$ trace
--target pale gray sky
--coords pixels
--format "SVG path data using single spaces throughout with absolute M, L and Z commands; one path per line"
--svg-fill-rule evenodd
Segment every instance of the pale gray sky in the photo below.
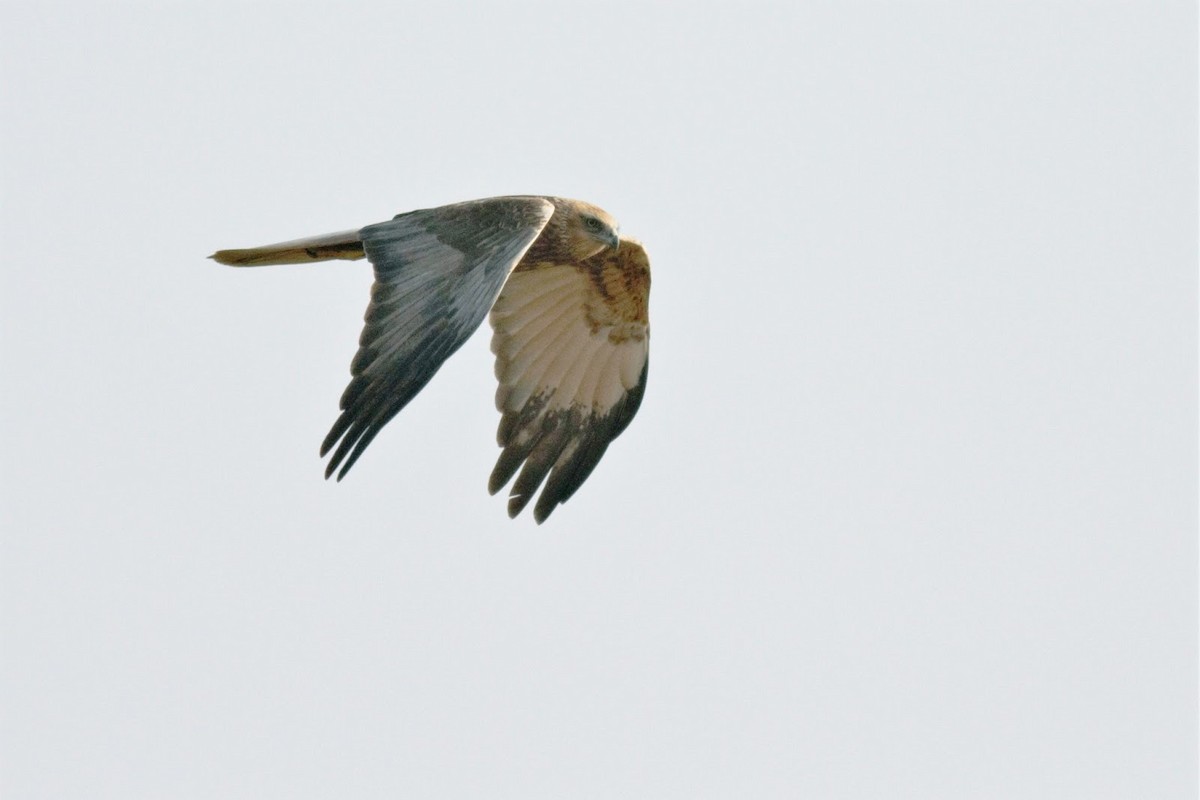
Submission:
M 810 3 L 751 7 L 548 3 L 511 8 L 393 3 L 297 7 L 273 4 L 25 4 L 0 7 L 0 286 L 3 680 L 1 792 L 7 798 L 641 797 L 1194 798 L 1197 790 L 1197 17 L 1194 3 Z M 485 329 L 383 433 L 343 484 L 324 483 L 317 447 L 336 414 L 371 282 L 365 263 L 235 271 L 204 259 L 211 251 L 356 227 L 414 208 L 510 192 L 561 194 L 600 203 L 646 244 L 654 266 L 652 369 L 643 410 L 579 493 L 540 528 L 485 492 L 498 418 Z

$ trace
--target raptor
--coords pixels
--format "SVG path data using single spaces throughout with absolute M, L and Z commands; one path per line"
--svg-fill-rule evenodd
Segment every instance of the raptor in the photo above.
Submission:
M 641 404 L 648 376 L 650 263 L 640 242 L 621 236 L 616 221 L 602 209 L 582 201 L 544 196 L 510 196 L 477 200 L 410 212 L 357 230 L 244 249 L 220 250 L 210 257 L 221 263 L 241 267 L 366 258 L 373 265 L 375 278 L 358 349 L 350 368 L 352 377 L 340 400 L 340 414 L 321 445 L 320 456 L 330 455 L 324 476 L 342 479 L 386 423 L 398 414 L 488 317 L 493 329 L 492 346 L 497 380 L 496 406 L 502 414 L 497 439 L 502 450 L 487 486 L 493 495 L 513 481 L 508 500 L 509 517 L 517 516 L 542 488 L 532 513 L 539 524 L 581 487 L 615 438 L 625 430 Z

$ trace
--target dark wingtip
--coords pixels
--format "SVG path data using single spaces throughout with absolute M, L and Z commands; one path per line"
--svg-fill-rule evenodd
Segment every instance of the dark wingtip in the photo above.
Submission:
M 320 456 L 324 457 L 341 438 L 349 426 L 349 416 L 346 412 L 342 412 L 331 428 L 322 442 L 320 449 Z
M 508 500 L 507 511 L 510 519 L 518 516 L 528 503 L 531 497 L 524 495 L 516 494 L 510 496 Z
M 493 496 L 499 492 L 507 483 L 511 476 L 504 476 L 501 471 L 498 464 L 489 477 L 487 488 L 489 495 Z
M 327 481 L 332 477 L 341 465 L 341 469 L 336 476 L 335 481 L 340 483 L 353 463 L 353 458 L 342 464 L 340 459 L 336 455 L 328 463 L 324 471 L 324 477 Z
M 550 516 L 557 507 L 567 500 L 558 493 L 554 486 L 556 474 L 552 474 L 550 479 L 542 490 L 534 509 L 534 517 L 539 525 Z

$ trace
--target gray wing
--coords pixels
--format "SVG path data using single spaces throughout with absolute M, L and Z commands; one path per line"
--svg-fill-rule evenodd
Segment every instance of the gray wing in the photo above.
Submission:
M 341 480 L 382 427 L 414 398 L 451 354 L 457 350 L 482 323 L 511 270 L 533 243 L 555 211 L 550 201 L 534 197 L 488 199 L 402 214 L 391 220 L 361 229 L 364 250 L 376 273 L 358 350 L 351 364 L 352 379 L 340 399 L 341 414 L 321 445 L 321 457 L 337 445 L 324 473 L 328 479 L 340 466 L 337 479 Z

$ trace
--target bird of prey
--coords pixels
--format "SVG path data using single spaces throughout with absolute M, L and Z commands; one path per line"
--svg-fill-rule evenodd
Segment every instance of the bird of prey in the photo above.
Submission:
M 497 437 L 502 450 L 488 483 L 493 495 L 517 475 L 508 500 L 508 515 L 515 518 L 545 483 L 532 513 L 539 524 L 574 494 L 594 469 L 613 439 L 623 432 L 639 408 L 647 381 L 649 262 L 640 243 L 620 236 L 616 221 L 602 209 L 581 201 L 546 196 L 510 196 L 471 201 L 401 214 L 390 220 L 356 230 L 246 249 L 220 250 L 210 258 L 235 267 L 368 258 L 375 276 L 358 350 L 350 366 L 352 377 L 340 400 L 341 412 L 320 447 L 321 457 L 332 451 L 324 476 L 341 480 L 385 424 L 401 411 L 488 316 L 494 332 L 491 343 L 499 386 L 494 400 L 502 416 Z

